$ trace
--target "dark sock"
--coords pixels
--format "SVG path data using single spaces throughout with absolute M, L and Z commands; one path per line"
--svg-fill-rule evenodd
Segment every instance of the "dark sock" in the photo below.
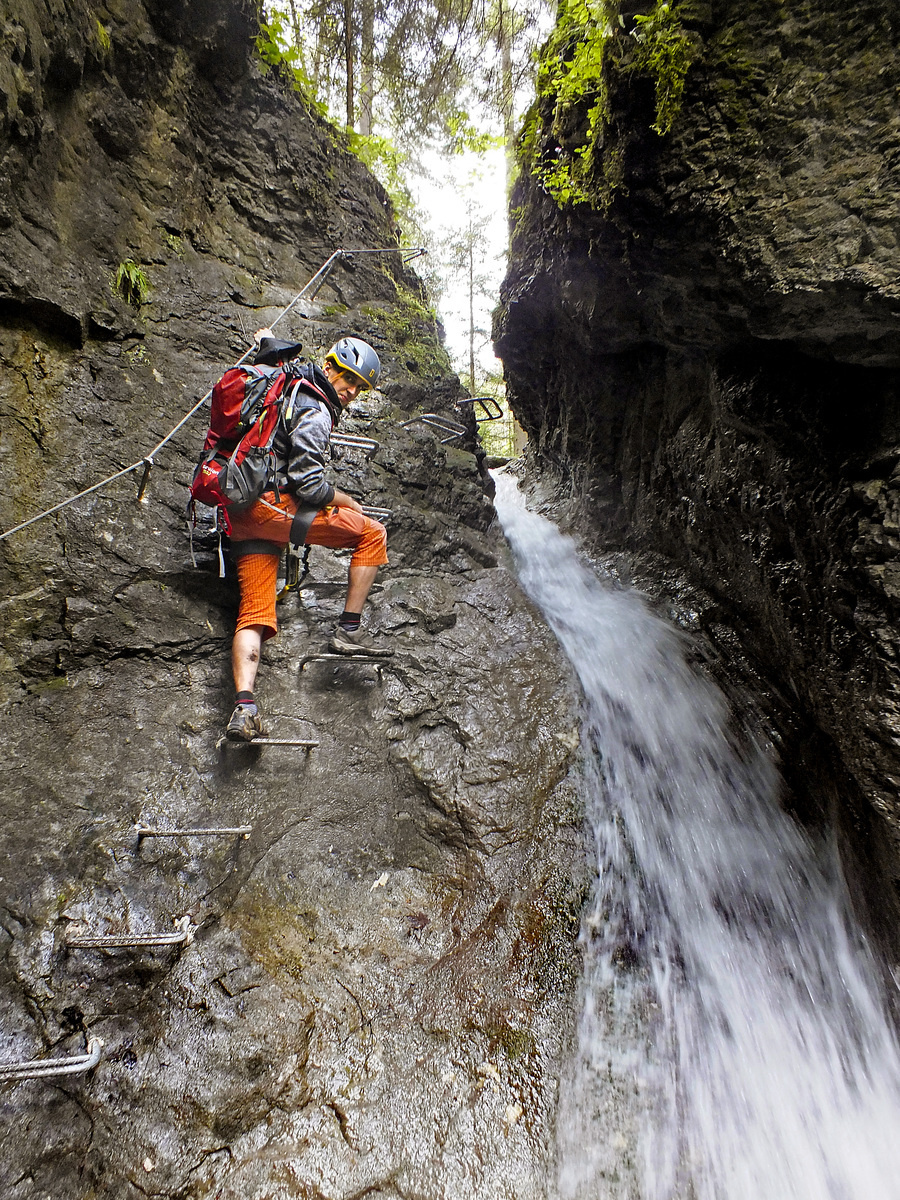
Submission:
M 359 628 L 361 621 L 361 613 L 350 613 L 345 610 L 341 615 L 338 623 L 341 628 L 348 632 L 354 632 Z
M 255 703 L 254 698 L 254 693 L 251 691 L 241 691 L 236 694 L 236 703 L 243 705 L 252 705 Z

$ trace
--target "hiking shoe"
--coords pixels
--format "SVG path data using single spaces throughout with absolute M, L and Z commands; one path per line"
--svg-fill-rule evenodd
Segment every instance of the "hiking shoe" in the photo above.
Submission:
M 351 632 L 344 629 L 338 624 L 329 642 L 329 648 L 336 653 L 351 656 L 388 657 L 394 655 L 394 650 L 377 646 L 361 628 Z
M 235 709 L 227 725 L 225 736 L 229 741 L 251 741 L 255 738 L 263 735 L 262 723 L 256 705 L 238 704 Z

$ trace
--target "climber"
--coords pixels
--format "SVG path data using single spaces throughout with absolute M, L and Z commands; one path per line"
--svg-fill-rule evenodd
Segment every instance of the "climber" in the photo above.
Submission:
M 394 651 L 376 646 L 360 627 L 361 613 L 379 566 L 387 563 L 385 526 L 363 514 L 361 504 L 326 480 L 325 466 L 331 432 L 346 407 L 364 390 L 378 383 L 381 365 L 374 349 L 362 340 L 345 336 L 328 351 L 322 368 L 310 364 L 297 368 L 322 394 L 303 406 L 286 422 L 283 414 L 274 440 L 278 491 L 268 491 L 247 510 L 231 514 L 231 552 L 236 564 L 240 590 L 240 606 L 232 648 L 232 664 L 237 704 L 225 730 L 228 740 L 249 741 L 264 733 L 253 691 L 263 642 L 276 634 L 276 585 L 280 555 L 287 542 L 352 549 L 345 604 L 328 645 L 337 654 L 388 657 Z M 254 335 L 259 348 L 254 363 L 276 366 L 296 356 L 301 347 L 275 338 L 271 330 L 263 328 Z

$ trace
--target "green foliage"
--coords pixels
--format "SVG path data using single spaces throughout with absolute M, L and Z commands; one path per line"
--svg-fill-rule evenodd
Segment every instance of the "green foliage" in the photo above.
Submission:
M 144 269 L 130 259 L 119 264 L 115 276 L 114 289 L 126 302 L 138 307 L 146 301 L 149 295 L 150 287 L 149 279 Z
M 290 44 L 286 27 L 286 20 L 282 13 L 274 11 L 267 17 L 261 17 L 259 32 L 255 40 L 255 47 L 258 55 L 267 66 L 277 68 L 285 67 L 291 72 L 300 65 L 300 49 Z
M 421 229 L 423 218 L 407 183 L 413 169 L 407 154 L 392 143 L 389 139 L 373 134 L 365 136 L 350 130 L 345 130 L 346 141 L 349 148 L 371 171 L 386 190 L 391 201 L 395 217 L 402 231 L 401 243 L 406 246 L 421 245 L 424 240 Z
M 327 115 L 326 106 L 317 100 L 315 83 L 304 68 L 301 49 L 291 42 L 291 33 L 284 15 L 274 9 L 268 16 L 260 15 L 259 32 L 255 40 L 255 50 L 266 67 L 272 70 L 295 91 L 301 94 L 306 103 L 323 117 Z
M 471 152 L 477 154 L 485 154 L 490 150 L 503 145 L 503 137 L 478 131 L 466 112 L 459 110 L 446 119 L 446 129 L 449 147 L 452 153 L 460 154 Z
M 637 44 L 632 68 L 648 74 L 654 81 L 656 97 L 656 118 L 652 127 L 661 137 L 669 133 L 680 110 L 686 75 L 695 55 L 693 43 L 684 30 L 677 15 L 674 3 L 657 0 L 655 8 L 648 15 L 635 15 L 636 26 L 632 34 Z
M 542 54 L 537 77 L 538 95 L 554 101 L 551 133 L 558 135 L 575 109 L 590 101 L 585 138 L 573 153 L 558 145 L 549 158 L 541 154 L 535 155 L 539 117 L 535 111 L 528 120 L 522 155 L 532 163 L 532 171 L 560 207 L 592 201 L 591 178 L 596 148 L 608 116 L 608 90 L 604 68 L 605 49 L 619 24 L 618 0 L 565 0 L 561 3 L 556 26 Z
M 388 139 L 375 134 L 363 135 L 347 129 L 346 135 L 349 148 L 371 171 L 389 194 L 396 213 L 400 218 L 415 206 L 406 182 L 408 164 L 404 154 Z
M 108 31 L 98 18 L 95 17 L 96 27 L 95 31 L 96 39 L 102 55 L 105 59 L 110 54 L 112 45 L 110 36 Z
M 624 189 L 624 148 L 611 136 L 609 102 L 612 77 L 645 76 L 653 81 L 655 92 L 655 119 L 651 127 L 661 137 L 669 133 L 680 110 L 687 73 L 697 54 L 695 40 L 684 30 L 680 14 L 690 12 L 690 0 L 655 0 L 648 14 L 635 14 L 630 32 L 620 11 L 620 0 L 561 0 L 557 25 L 542 53 L 537 80 L 538 95 L 542 102 L 529 116 L 520 146 L 520 159 L 560 207 L 582 203 L 607 209 L 615 194 Z M 549 134 L 557 145 L 547 150 L 540 142 Z M 548 129 L 548 103 L 552 104 Z M 572 146 L 574 133 L 579 141 Z

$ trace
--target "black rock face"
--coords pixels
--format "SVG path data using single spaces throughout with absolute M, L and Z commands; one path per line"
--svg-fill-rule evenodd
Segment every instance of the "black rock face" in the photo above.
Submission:
M 561 1048 L 571 1023 L 581 876 L 579 815 L 567 775 L 578 744 L 571 684 L 555 645 L 507 574 L 474 454 L 405 422 L 416 409 L 456 415 L 459 392 L 418 279 L 396 253 L 342 257 L 318 294 L 295 306 L 277 328 L 315 359 L 346 332 L 372 341 L 386 369 L 383 391 L 356 404 L 340 429 L 377 440 L 375 455 L 336 449 L 332 469 L 339 486 L 390 512 L 388 567 L 372 600 L 369 625 L 398 650 L 387 667 L 300 662 L 324 645 L 341 605 L 347 559 L 314 550 L 310 580 L 281 606 L 279 637 L 265 648 L 257 695 L 272 736 L 318 742 L 314 749 L 219 746 L 233 700 L 228 653 L 237 600 L 233 579 L 219 580 L 215 537 L 203 512 L 190 547 L 184 503 L 206 426 L 199 412 L 158 452 L 143 501 L 136 500 L 143 460 L 337 249 L 396 247 L 392 209 L 384 190 L 343 147 L 340 135 L 253 63 L 251 5 L 180 3 L 53 6 L 19 0 L 1 9 L 4 58 L 0 65 L 0 530 L 5 531 L 132 464 L 139 468 L 0 542 L 0 700 L 7 737 L 0 774 L 0 1063 L 82 1053 L 86 1036 L 104 1040 L 102 1062 L 91 1074 L 0 1085 L 0 1191 L 15 1198 L 259 1197 L 284 1194 L 544 1195 Z M 66 948 L 71 935 L 164 934 L 189 917 L 195 940 L 176 948 Z M 251 826 L 249 835 L 137 837 L 136 825 L 165 829 Z M 120 269 L 143 272 L 130 290 L 115 282 Z
M 519 219 L 494 333 L 519 419 L 528 431 L 543 490 L 562 519 L 624 576 L 660 598 L 694 634 L 742 709 L 753 708 L 779 750 L 789 789 L 785 800 L 809 823 L 836 823 L 844 832 L 845 862 L 896 953 L 896 883 L 900 870 L 897 636 L 900 329 L 898 219 L 900 135 L 895 106 L 900 67 L 897 12 L 886 2 L 849 7 L 824 1 L 783 8 L 751 2 L 684 8 L 697 54 L 689 72 L 682 110 L 666 138 L 653 133 L 653 88 L 611 73 L 605 154 L 618 154 L 623 173 L 606 206 L 582 204 L 562 211 L 527 173 L 512 203 Z M 537 145 L 557 139 L 551 95 L 538 106 Z

